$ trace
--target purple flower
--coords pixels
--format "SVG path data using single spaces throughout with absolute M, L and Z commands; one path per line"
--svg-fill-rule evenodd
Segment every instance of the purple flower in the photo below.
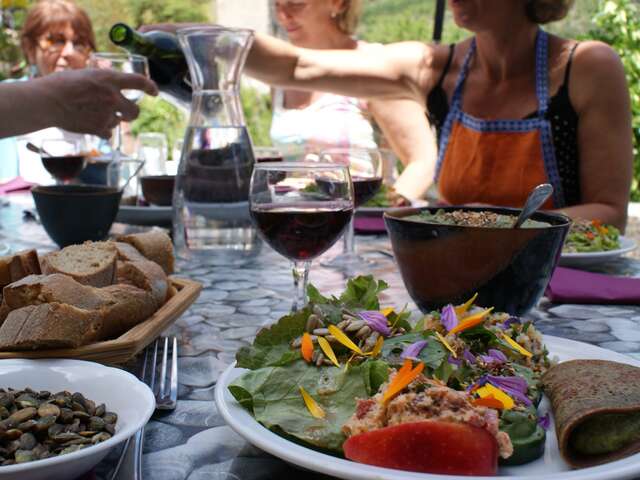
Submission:
M 494 386 L 502 390 L 513 398 L 528 406 L 532 405 L 531 400 L 526 395 L 528 387 L 527 381 L 523 378 L 518 376 L 514 376 L 508 377 L 500 376 L 486 375 L 486 382 L 490 383 Z
M 372 330 L 376 331 L 384 336 L 388 336 L 392 333 L 388 325 L 387 319 L 381 312 L 377 311 L 360 311 L 358 315 Z
M 413 343 L 405 348 L 401 354 L 401 358 L 405 359 L 406 358 L 418 358 L 418 356 L 422 350 L 427 344 L 427 340 L 422 340 Z
M 471 353 L 469 349 L 465 349 L 463 353 L 463 357 L 469 364 L 473 364 L 476 363 L 476 357 Z
M 546 413 L 546 414 L 538 418 L 538 423 L 544 430 L 548 430 L 550 426 L 550 418 L 549 413 Z
M 452 329 L 458 324 L 458 320 L 453 305 L 449 304 L 442 309 L 441 314 L 441 320 L 440 318 L 442 324 L 445 328 L 448 333 Z
M 485 363 L 490 364 L 501 364 L 506 362 L 507 358 L 504 353 L 499 350 L 495 349 L 488 349 L 488 355 L 481 355 L 480 357 Z
M 506 329 L 510 328 L 512 324 L 520 324 L 521 322 L 519 318 L 517 317 L 512 317 L 514 316 L 510 317 L 501 325 L 501 328 L 506 330 Z
M 451 355 L 449 355 L 448 359 L 448 363 L 457 366 L 455 367 L 460 367 L 462 364 L 462 360 L 460 359 L 455 358 Z

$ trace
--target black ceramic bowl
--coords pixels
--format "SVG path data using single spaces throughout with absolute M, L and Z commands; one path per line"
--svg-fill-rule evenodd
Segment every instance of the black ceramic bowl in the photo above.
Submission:
M 175 176 L 171 175 L 158 175 L 156 176 L 141 176 L 139 180 L 143 196 L 149 204 L 161 206 L 171 206 L 172 202 L 175 180 Z
M 95 241 L 105 239 L 118 211 L 122 192 L 115 188 L 97 185 L 56 185 L 54 186 L 37 186 L 32 189 L 32 193 L 40 220 L 48 235 L 61 247 L 90 240 Z
M 489 307 L 515 315 L 522 315 L 532 308 L 543 294 L 559 258 L 564 240 L 571 223 L 570 219 L 562 215 L 538 212 L 531 219 L 549 223 L 549 227 L 520 229 L 490 228 L 445 225 L 407 220 L 406 217 L 426 210 L 434 212 L 440 208 L 408 208 L 385 212 L 384 218 L 394 253 L 406 288 L 417 306 L 425 313 L 438 309 L 448 304 L 461 304 L 478 292 L 477 305 Z M 517 216 L 521 210 L 506 208 L 447 207 L 442 210 L 487 211 Z

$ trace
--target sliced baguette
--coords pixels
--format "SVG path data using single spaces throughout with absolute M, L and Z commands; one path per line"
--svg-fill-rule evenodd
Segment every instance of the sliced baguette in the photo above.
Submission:
M 120 236 L 117 240 L 130 244 L 149 260 L 153 261 L 160 265 L 167 275 L 174 273 L 174 257 L 173 246 L 170 237 L 164 232 L 157 230 L 151 230 L 151 231 L 143 233 Z
M 168 279 L 162 268 L 156 263 L 147 259 L 139 261 L 131 262 L 118 262 L 116 281 L 117 284 L 129 284 L 147 291 L 151 293 L 156 303 L 157 309 L 164 304 L 167 298 L 167 294 L 169 285 Z
M 151 293 L 147 291 L 131 285 L 116 284 L 99 289 L 101 294 L 110 299 L 110 304 L 102 309 L 100 312 L 104 321 L 101 333 L 98 339 L 103 339 L 115 338 L 124 333 L 133 327 L 149 318 L 157 309 L 156 301 Z
M 81 284 L 96 287 L 102 287 L 113 284 L 115 278 L 116 268 L 117 251 L 112 242 L 86 242 L 80 245 L 71 245 L 59 251 L 49 253 L 42 258 L 41 264 L 43 273 L 47 274 L 60 273 L 71 276 Z
M 0 257 L 0 288 L 1 288 L 13 282 L 21 279 L 30 274 L 40 274 L 41 272 L 38 256 L 35 249 L 21 251 L 11 255 Z
M 122 242 L 112 242 L 116 249 L 117 253 L 117 259 L 120 261 L 136 261 L 147 260 L 147 258 L 143 255 L 132 245 L 128 243 Z
M 33 305 L 14 310 L 10 313 L 0 328 L 0 350 L 29 350 L 53 348 L 76 348 L 82 345 L 98 340 L 102 327 L 102 319 L 98 313 L 56 303 Z

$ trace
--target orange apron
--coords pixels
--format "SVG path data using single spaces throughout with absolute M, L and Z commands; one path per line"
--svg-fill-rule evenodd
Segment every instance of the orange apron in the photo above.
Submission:
M 554 195 L 544 204 L 544 208 L 559 208 L 565 206 L 561 180 L 556 161 L 550 122 L 546 117 L 549 102 L 548 69 L 548 35 L 540 29 L 536 41 L 536 93 L 538 101 L 537 117 L 520 120 L 483 120 L 472 117 L 462 111 L 463 86 L 468 73 L 470 61 L 476 51 L 476 42 L 474 38 L 457 81 L 449 112 L 444 123 L 439 148 L 439 155 L 435 177 L 442 199 L 453 205 L 477 203 L 514 207 L 522 207 L 529 192 L 539 183 L 551 183 L 554 188 Z

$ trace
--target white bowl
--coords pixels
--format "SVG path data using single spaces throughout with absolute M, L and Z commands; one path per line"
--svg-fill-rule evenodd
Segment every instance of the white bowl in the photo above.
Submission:
M 107 411 L 115 412 L 118 416 L 115 435 L 110 439 L 79 451 L 46 459 L 9 466 L 0 466 L 0 480 L 66 480 L 73 479 L 87 472 L 103 459 L 111 449 L 131 436 L 147 423 L 155 408 L 154 395 L 148 387 L 128 372 L 91 362 L 74 360 L 19 360 L 0 360 L 0 388 L 9 388 L 21 389 L 29 387 L 36 391 L 45 390 L 55 393 L 64 390 L 81 393 L 96 404 L 105 403 Z

